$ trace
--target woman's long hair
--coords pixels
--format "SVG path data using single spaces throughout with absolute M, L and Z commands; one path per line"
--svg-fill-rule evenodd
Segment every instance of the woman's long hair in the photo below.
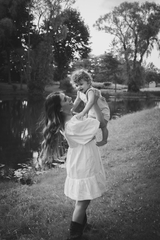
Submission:
M 58 139 L 60 134 L 60 130 L 64 131 L 63 130 L 64 128 L 65 116 L 61 109 L 61 100 L 59 91 L 48 95 L 45 101 L 44 110 L 44 115 L 43 126 L 44 124 L 43 131 L 43 137 L 44 139 L 41 145 L 41 151 L 39 156 L 39 160 L 43 163 L 40 165 L 45 165 L 45 163 L 50 164 L 52 163 L 54 158 L 54 154 L 57 150 L 58 146 Z

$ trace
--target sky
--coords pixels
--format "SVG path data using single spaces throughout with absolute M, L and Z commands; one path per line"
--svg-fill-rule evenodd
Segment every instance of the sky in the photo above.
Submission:
M 115 6 L 119 6 L 121 3 L 125 1 L 130 2 L 134 2 L 137 0 L 76 0 L 74 7 L 80 12 L 81 16 L 85 23 L 89 28 L 90 29 L 91 41 L 92 54 L 97 55 L 103 54 L 109 47 L 110 42 L 111 44 L 112 37 L 110 34 L 104 33 L 106 32 L 96 30 L 93 26 L 93 25 L 100 16 L 105 14 L 111 12 Z M 158 68 L 160 68 L 160 58 L 159 54 L 155 48 L 152 52 L 151 56 L 146 60 L 147 63 L 152 62 Z M 160 0 L 147 0 L 150 2 L 154 2 L 158 4 L 160 4 Z M 137 1 L 140 3 L 144 3 L 146 1 L 142 0 Z

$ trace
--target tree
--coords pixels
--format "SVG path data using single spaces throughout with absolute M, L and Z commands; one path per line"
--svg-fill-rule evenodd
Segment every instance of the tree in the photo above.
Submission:
M 115 83 L 115 93 L 116 91 L 116 87 L 118 80 L 118 76 L 120 72 L 120 71 L 119 67 L 120 63 L 117 59 L 118 58 L 114 57 L 111 53 L 107 53 L 109 54 L 104 54 L 102 59 L 101 62 L 101 68 L 103 68 L 105 72 L 106 77 L 107 75 L 107 79 L 108 79 L 114 83 Z
M 98 56 L 90 56 L 86 59 L 80 59 L 76 61 L 73 62 L 72 67 L 72 71 L 78 68 L 85 68 L 92 74 L 93 80 L 93 81 L 98 82 L 116 82 L 120 79 L 119 77 L 121 70 L 119 67 L 121 65 L 120 61 L 110 53 L 108 53 Z
M 158 37 L 160 30 L 160 5 L 154 3 L 146 2 L 140 5 L 138 2 L 131 3 L 127 2 L 123 2 L 119 7 L 115 7 L 113 11 L 99 18 L 96 22 L 94 26 L 100 30 L 104 30 L 106 33 L 110 33 L 114 36 L 112 44 L 115 51 L 119 52 L 119 56 L 122 56 L 125 61 L 126 66 L 126 70 L 128 77 L 128 91 L 139 91 L 141 84 L 141 76 L 142 78 L 141 65 L 145 55 L 149 55 L 151 52 L 155 44 L 159 50 L 160 48 L 160 41 Z
M 54 42 L 62 41 L 66 36 L 67 32 L 67 28 L 64 24 L 64 17 L 61 15 L 65 8 L 69 8 L 74 1 L 72 0 L 43 0 L 37 1 L 39 0 L 33 0 L 33 6 L 30 11 L 37 17 L 36 27 L 38 35 L 38 44 L 32 44 L 35 42 L 31 41 L 32 45 L 30 51 L 30 56 L 31 60 L 30 64 L 31 72 L 31 80 L 29 84 L 29 89 L 33 96 L 35 90 L 41 93 L 44 91 L 44 87 L 48 82 L 52 82 L 54 79 L 54 75 L 56 63 L 55 59 L 54 46 Z M 28 50 L 29 52 L 29 47 Z
M 36 0 L 32 0 L 32 4 L 29 8 L 31 13 L 35 16 L 36 14 L 38 21 L 37 19 L 36 26 L 37 32 L 33 35 L 28 34 L 27 48 L 28 56 L 28 81 L 29 79 L 28 86 L 29 92 L 32 96 L 36 94 L 41 95 L 44 91 L 45 85 L 53 80 L 54 66 L 53 43 L 53 36 L 57 29 L 61 27 L 59 32 L 56 37 L 58 39 L 63 39 L 65 36 L 62 25 L 63 20 L 59 17 L 62 10 L 62 6 L 70 6 L 73 0 L 40 0 L 41 1 Z
M 86 69 L 84 68 L 88 69 L 89 72 L 91 72 L 91 58 L 89 57 L 87 58 L 79 59 L 72 62 L 71 71 L 75 71 L 74 70 L 79 68 L 83 68 Z
M 32 16 L 28 14 L 28 9 L 27 11 L 26 6 L 30 1 L 31 0 L 24 1 L 26 0 L 0 0 L 0 53 L 1 55 L 0 70 L 4 77 L 10 84 L 11 82 L 11 69 L 13 64 L 11 59 L 11 55 L 13 51 L 17 48 L 21 48 L 22 46 L 22 38 L 27 34 L 27 30 L 26 23 L 28 19 L 32 19 Z
M 156 84 L 156 88 L 160 82 L 160 70 L 155 67 L 153 63 L 149 63 L 146 68 L 145 71 L 145 82 L 149 85 L 150 82 L 155 82 Z
M 11 72 L 16 73 L 25 78 L 30 92 L 37 88 L 38 92 L 42 93 L 45 85 L 48 80 L 53 78 L 54 63 L 53 48 L 53 36 L 57 29 L 61 27 L 55 39 L 61 39 L 65 36 L 62 25 L 63 20 L 59 16 L 65 7 L 69 7 L 73 0 L 25 0 L 0 0 L 0 53 L 2 57 L 0 60 L 0 71 L 4 78 L 11 82 Z M 39 14 L 38 23 L 38 27 L 33 23 L 34 13 Z
M 58 40 L 57 41 L 56 37 L 60 29 L 58 28 L 54 35 L 53 43 L 54 47 L 53 53 L 57 68 L 56 67 L 55 78 L 57 80 L 62 80 L 66 76 L 68 72 L 69 64 L 73 61 L 78 58 L 87 58 L 88 55 L 91 50 L 89 46 L 89 39 L 90 37 L 88 29 L 81 17 L 79 12 L 76 10 L 70 8 L 62 12 L 61 16 L 60 16 L 63 21 L 63 25 L 61 26 L 66 26 L 67 31 L 66 36 L 65 38 Z

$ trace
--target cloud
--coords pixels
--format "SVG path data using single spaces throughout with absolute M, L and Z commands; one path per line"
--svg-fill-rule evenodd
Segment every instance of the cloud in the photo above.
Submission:
M 101 13 L 103 13 L 103 8 L 100 6 L 103 4 L 104 0 L 95 0 L 97 1 L 89 0 L 77 0 L 74 6 L 78 9 L 81 14 L 82 18 L 85 18 L 83 19 L 87 21 L 85 22 L 91 26 L 92 25 L 93 25 L 96 20 L 97 20 Z

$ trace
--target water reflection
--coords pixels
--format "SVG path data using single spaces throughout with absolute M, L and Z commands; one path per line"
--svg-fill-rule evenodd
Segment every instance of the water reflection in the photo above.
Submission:
M 43 104 L 42 100 L 37 101 L 12 99 L 14 100 L 8 100 L 0 101 L 0 164 L 4 164 L 11 168 L 16 168 L 18 163 L 25 163 L 29 160 L 36 156 L 38 151 L 40 147 L 41 140 L 41 130 L 38 123 L 39 123 L 41 116 Z M 145 108 L 149 108 L 153 107 L 160 106 L 160 102 L 152 100 L 140 100 L 138 99 L 130 100 L 115 99 L 108 102 L 111 110 L 111 118 L 116 118 L 122 115 L 132 112 L 139 111 Z
M 160 103 L 152 99 L 116 99 L 116 98 L 110 102 L 109 103 L 110 108 L 111 112 L 111 119 L 116 118 L 129 113 L 133 113 L 134 112 L 143 110 L 144 109 L 157 107 L 156 106 Z
M 39 147 L 41 138 L 40 129 L 37 128 L 37 124 L 42 110 L 43 102 L 41 101 L 36 102 L 19 100 L 13 99 L 15 100 L 3 101 L 0 104 L 0 163 L 4 163 L 11 168 L 15 168 L 17 165 L 17 163 L 23 163 L 27 161 L 32 158 L 33 154 Z

